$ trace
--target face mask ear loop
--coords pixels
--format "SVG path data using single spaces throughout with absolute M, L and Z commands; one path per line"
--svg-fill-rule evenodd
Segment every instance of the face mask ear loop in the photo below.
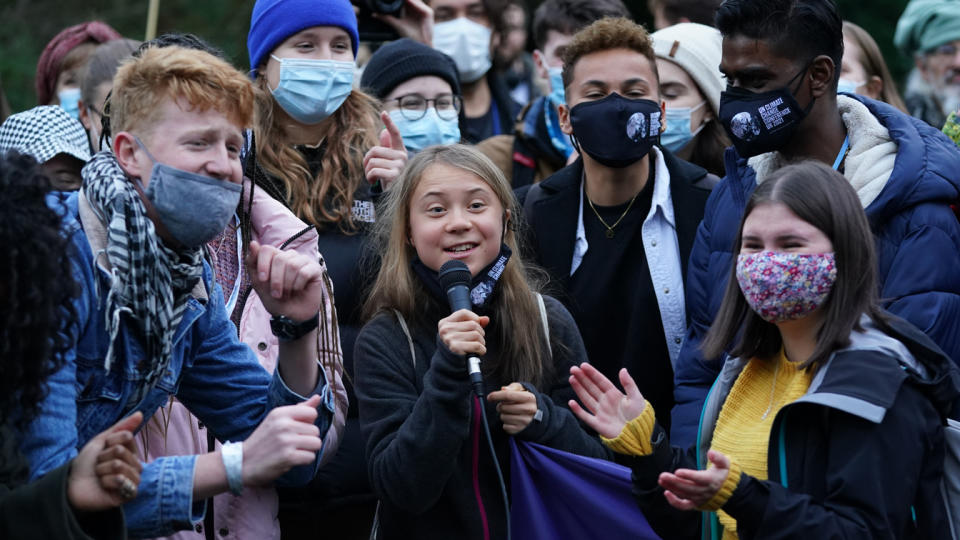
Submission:
M 800 77 L 799 83 L 797 86 L 796 91 L 791 90 L 791 94 L 794 96 L 794 100 L 796 100 L 797 93 L 802 86 L 803 79 L 802 76 L 806 74 L 809 70 L 810 66 L 812 65 L 812 61 L 805 66 L 801 72 L 794 76 L 794 78 L 787 85 L 792 85 L 793 81 Z M 815 103 L 816 99 L 811 92 L 811 98 L 810 102 L 807 107 L 803 108 L 803 116 L 806 117 L 812 109 Z
M 578 154 L 583 155 L 583 153 L 581 150 L 580 145 L 575 135 L 576 134 L 571 133 L 569 136 L 572 145 L 577 152 Z
M 135 141 L 139 146 L 143 150 L 154 165 L 156 165 L 157 161 L 138 136 L 134 135 L 133 137 Z
M 691 133 L 691 139 L 699 134 L 712 119 L 704 118 L 704 119 L 696 130 Z M 707 100 L 705 99 L 696 106 L 690 109 L 691 114 L 701 108 L 707 104 Z

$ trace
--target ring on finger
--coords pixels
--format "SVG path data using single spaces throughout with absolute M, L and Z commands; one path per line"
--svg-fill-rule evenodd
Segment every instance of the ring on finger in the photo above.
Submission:
M 122 479 L 121 484 L 119 489 L 121 496 L 125 499 L 132 499 L 136 496 L 137 492 L 137 486 L 128 478 L 124 476 Z

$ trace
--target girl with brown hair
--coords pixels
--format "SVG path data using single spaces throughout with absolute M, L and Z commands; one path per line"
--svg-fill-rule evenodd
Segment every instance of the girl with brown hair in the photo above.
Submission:
M 382 538 L 506 538 L 507 522 L 492 461 L 480 430 L 481 415 L 499 416 L 501 426 L 492 428 L 491 442 L 500 463 L 508 463 L 508 435 L 583 455 L 602 457 L 609 455 L 596 438 L 584 431 L 564 404 L 573 394 L 565 376 L 571 365 L 587 360 L 581 339 L 571 315 L 554 299 L 537 295 L 537 281 L 519 256 L 514 224 L 517 208 L 509 183 L 490 160 L 469 146 L 430 147 L 413 158 L 387 195 L 376 236 L 383 263 L 366 307 L 372 318 L 357 339 L 357 393 L 371 481 L 381 501 Z M 449 260 L 460 260 L 469 267 L 472 309 L 451 313 L 437 271 Z M 472 396 L 465 358 L 468 354 L 482 357 L 484 386 L 492 391 L 484 402 Z
M 816 161 L 782 167 L 756 188 L 747 205 L 739 230 L 723 302 L 703 345 L 708 358 L 720 357 L 732 342 L 733 346 L 702 410 L 696 445 L 689 449 L 672 448 L 651 407 L 625 370 L 619 374 L 625 393 L 588 365 L 572 369 L 571 383 L 586 408 L 570 402 L 577 416 L 604 437 L 604 443 L 618 453 L 633 456 L 633 491 L 645 517 L 660 536 L 673 539 L 722 538 L 726 540 L 761 538 L 949 538 L 940 482 L 944 474 L 944 422 L 957 402 L 960 374 L 950 359 L 919 329 L 882 311 L 877 302 L 877 265 L 870 225 L 853 188 L 839 173 Z

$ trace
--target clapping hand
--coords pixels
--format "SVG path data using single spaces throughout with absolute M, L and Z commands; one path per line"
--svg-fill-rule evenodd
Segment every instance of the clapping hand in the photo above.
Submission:
M 705 470 L 678 469 L 673 473 L 665 472 L 660 475 L 658 483 L 665 490 L 664 495 L 671 506 L 681 510 L 694 510 L 706 504 L 721 488 L 729 473 L 730 467 L 730 460 L 723 454 L 714 450 L 709 450 L 707 458 L 713 466 Z
M 274 316 L 282 315 L 298 322 L 316 316 L 323 303 L 325 288 L 323 281 L 323 268 L 315 259 L 294 251 L 282 251 L 274 247 L 253 241 L 249 247 L 249 252 L 245 261 L 254 288 L 267 311 Z
M 319 429 L 314 423 L 318 415 L 317 409 L 321 401 L 320 396 L 314 395 L 299 404 L 278 407 L 270 411 L 266 417 L 243 444 L 242 480 L 245 486 L 266 486 L 293 467 L 312 463 L 316 458 L 316 452 L 320 451 L 323 445 Z
M 611 381 L 589 364 L 583 363 L 579 367 L 573 366 L 570 370 L 571 375 L 569 379 L 571 386 L 584 405 L 582 408 L 575 400 L 569 400 L 569 407 L 579 419 L 599 434 L 609 439 L 616 438 L 627 423 L 641 414 L 645 406 L 645 400 L 625 368 L 621 369 L 619 376 L 626 393 L 620 391 Z

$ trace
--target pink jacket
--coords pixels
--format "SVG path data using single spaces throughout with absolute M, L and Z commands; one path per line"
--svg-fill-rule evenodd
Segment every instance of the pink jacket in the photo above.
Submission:
M 274 488 L 245 487 L 240 497 L 225 492 L 214 497 L 214 521 L 217 538 L 229 540 L 271 540 L 280 538 L 277 492 Z M 169 405 L 158 411 L 137 437 L 138 448 L 148 461 L 163 455 L 189 455 L 209 453 L 206 430 L 179 400 L 172 399 Z M 307 227 L 282 204 L 272 198 L 261 189 L 255 189 L 251 215 L 251 232 L 253 239 L 262 244 L 290 249 L 315 257 L 325 266 L 317 247 L 318 234 L 312 228 L 304 232 Z M 320 459 L 321 467 L 335 455 L 342 436 L 349 401 L 342 380 L 342 359 L 331 283 L 328 278 L 325 311 L 318 334 L 318 357 L 328 381 L 335 381 L 335 411 L 333 424 L 324 437 L 324 445 Z M 256 292 L 251 289 L 243 305 L 239 331 L 240 339 L 252 348 L 263 368 L 272 373 L 275 369 L 278 352 L 278 340 L 271 332 L 269 323 L 271 316 L 265 309 Z M 193 530 L 182 531 L 167 538 L 179 540 L 206 540 L 202 523 L 197 523 Z M 253 184 L 244 179 L 244 205 Z

